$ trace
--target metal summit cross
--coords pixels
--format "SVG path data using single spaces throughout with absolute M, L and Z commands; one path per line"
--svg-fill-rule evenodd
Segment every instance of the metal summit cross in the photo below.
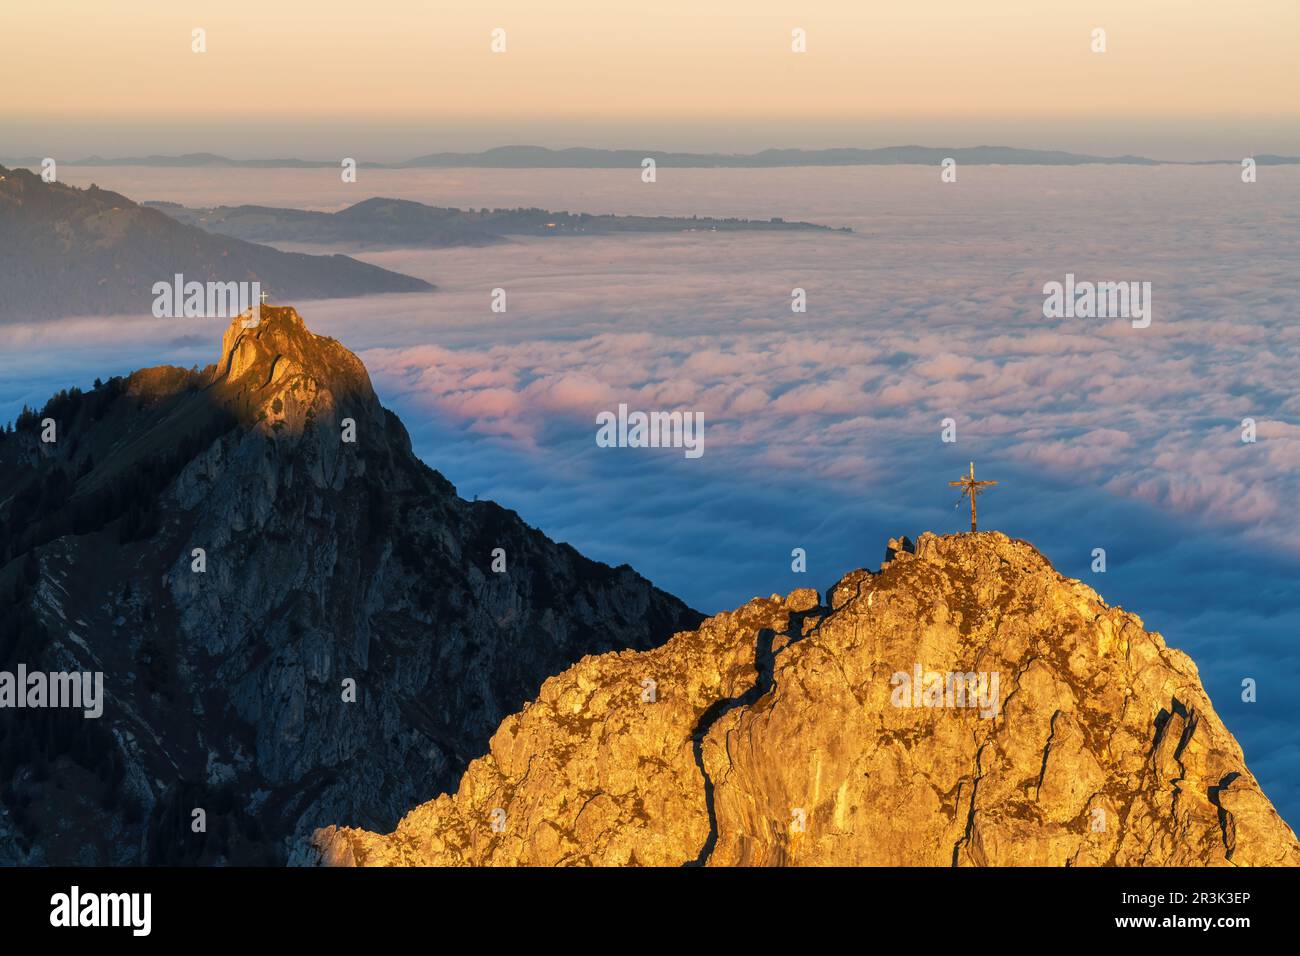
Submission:
M 974 465 L 971 461 L 969 475 L 959 480 L 948 482 L 952 486 L 958 486 L 963 489 L 958 501 L 959 506 L 962 498 L 969 496 L 971 507 L 971 531 L 975 532 L 977 528 L 977 521 L 976 498 L 987 486 L 996 485 L 998 481 L 977 481 L 974 476 Z

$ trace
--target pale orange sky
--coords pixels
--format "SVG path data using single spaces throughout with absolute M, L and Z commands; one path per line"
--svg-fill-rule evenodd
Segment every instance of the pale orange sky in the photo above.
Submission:
M 926 0 L 922 2 L 729 0 L 708 5 L 700 0 L 470 2 L 225 0 L 221 2 L 68 0 L 57 7 L 10 3 L 0 40 L 0 82 L 7 91 L 0 154 L 40 153 L 45 142 L 101 154 L 202 149 L 246 155 L 347 151 L 349 135 L 381 160 L 437 149 L 480 148 L 507 142 L 696 149 L 748 149 L 766 146 L 887 145 L 905 140 L 961 146 L 979 142 L 1180 156 L 1300 151 L 1300 4 L 1295 0 L 1254 0 L 1241 6 L 1208 0 Z M 489 47 L 493 27 L 506 29 L 507 53 L 493 54 Z M 808 53 L 790 52 L 791 29 L 807 30 Z M 1090 52 L 1092 28 L 1106 29 L 1108 52 Z M 191 29 L 207 31 L 207 53 L 191 52 Z

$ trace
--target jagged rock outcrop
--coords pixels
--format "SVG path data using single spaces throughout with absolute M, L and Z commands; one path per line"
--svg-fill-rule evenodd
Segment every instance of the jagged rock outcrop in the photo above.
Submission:
M 892 542 L 880 572 L 850 572 L 821 599 L 812 589 L 752 601 L 650 651 L 593 655 L 545 682 L 537 699 L 501 723 L 486 754 L 472 763 L 457 788 L 413 810 L 386 836 L 340 826 L 323 829 L 313 841 L 323 863 L 339 865 L 735 865 L 1300 865 L 1300 846 L 1245 766 L 1241 750 L 1214 712 L 1190 659 L 1079 581 L 1065 579 L 1029 544 L 992 532 Z
M 414 457 L 402 423 L 378 403 L 363 364 L 335 340 L 311 334 L 293 308 L 264 308 L 258 327 L 231 322 L 217 363 L 206 370 L 149 369 L 81 393 L 62 393 L 0 443 L 0 666 L 103 672 L 106 699 L 99 721 L 56 710 L 0 710 L 0 863 L 280 863 L 327 822 L 388 828 L 429 790 L 451 788 L 502 718 L 536 694 L 542 681 L 590 653 L 655 646 L 702 617 L 625 566 L 611 569 L 553 541 L 495 503 L 460 499 L 451 484 Z M 57 421 L 57 442 L 40 441 L 41 419 Z M 207 832 L 193 831 L 195 809 L 205 811 Z

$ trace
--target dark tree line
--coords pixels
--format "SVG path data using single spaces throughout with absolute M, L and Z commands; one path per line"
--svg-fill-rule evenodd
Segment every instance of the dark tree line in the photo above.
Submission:
M 121 518 L 117 531 L 119 544 L 151 538 L 161 526 L 157 499 L 189 461 L 236 425 L 233 416 L 220 412 L 204 427 L 186 434 L 174 449 L 144 458 L 92 490 L 77 494 L 77 483 L 94 475 L 94 456 L 88 455 L 73 473 L 60 461 L 49 461 L 29 470 L 27 479 L 13 497 L 6 518 L 0 522 L 0 565 L 67 534 L 82 535 L 97 532 Z

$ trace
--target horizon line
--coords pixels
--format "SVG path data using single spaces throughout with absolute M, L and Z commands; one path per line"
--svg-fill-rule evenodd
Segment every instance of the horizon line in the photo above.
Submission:
M 1135 154 L 1102 155 L 1065 150 L 983 144 L 975 146 L 926 146 L 914 143 L 879 147 L 771 147 L 749 152 L 730 152 L 573 146 L 557 148 L 523 144 L 505 144 L 481 150 L 446 150 L 420 154 L 398 162 L 357 161 L 358 168 L 393 169 L 428 167 L 456 168 L 465 164 L 487 168 L 621 168 L 623 159 L 654 158 L 657 163 L 666 159 L 680 168 L 762 168 L 869 165 L 929 165 L 948 156 L 969 165 L 1235 165 L 1250 157 L 1264 165 L 1300 165 L 1300 156 L 1260 153 L 1238 158 L 1188 159 L 1157 159 Z M 238 158 L 209 151 L 193 151 L 175 154 L 153 153 L 147 155 L 107 157 L 94 153 L 78 159 L 60 161 L 67 166 L 173 166 L 198 168 L 216 166 L 271 168 L 300 167 L 326 168 L 337 166 L 341 160 L 292 157 Z M 0 157 L 11 166 L 39 166 L 47 156 Z

